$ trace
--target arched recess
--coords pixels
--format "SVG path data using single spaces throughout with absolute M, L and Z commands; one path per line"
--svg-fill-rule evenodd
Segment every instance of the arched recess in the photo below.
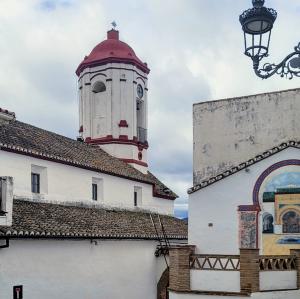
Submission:
M 94 83 L 92 89 L 92 90 L 94 93 L 98 93 L 105 92 L 106 91 L 106 87 L 104 83 L 102 81 L 98 81 Z
M 289 166 L 293 165 L 298 166 L 300 165 L 300 160 L 294 159 L 290 159 L 292 160 L 286 160 L 278 162 L 274 164 L 269 167 L 260 175 L 255 184 L 253 191 L 253 205 L 255 206 L 259 206 L 259 192 L 262 185 L 265 179 L 273 172 L 278 169 L 282 167 Z
M 264 213 L 263 215 L 263 219 L 262 232 L 265 233 L 273 233 L 274 231 L 274 223 L 273 225 L 274 220 L 273 216 L 269 213 Z
M 96 81 L 92 86 L 92 109 L 91 114 L 92 112 L 93 126 L 93 137 L 97 137 L 106 136 L 107 134 L 107 98 L 106 85 L 101 81 Z
M 164 272 L 163 272 L 159 281 L 157 284 L 157 299 L 169 299 L 169 294 L 168 290 L 169 284 L 169 268 L 166 268 Z
M 300 213 L 296 210 L 288 210 L 283 214 L 281 219 L 282 219 L 283 230 L 281 231 L 284 233 L 300 233 Z
M 259 193 L 262 186 L 262 185 L 267 177 L 273 172 L 280 168 L 287 166 L 300 166 L 300 160 L 296 159 L 291 159 L 289 160 L 284 160 L 276 163 L 270 166 L 265 170 L 262 173 L 258 178 L 254 186 L 252 194 L 252 198 L 253 204 L 251 205 L 240 206 L 239 209 L 241 211 L 257 211 L 256 228 L 256 246 L 259 247 L 259 230 L 260 232 L 259 225 L 258 216 L 261 209 L 259 198 Z

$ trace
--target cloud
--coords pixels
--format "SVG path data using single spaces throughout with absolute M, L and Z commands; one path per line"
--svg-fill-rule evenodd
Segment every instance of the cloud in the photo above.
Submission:
M 64 0 L 41 0 L 43 1 L 39 1 L 38 6 L 41 10 L 50 11 L 56 10 L 59 7 L 69 7 L 71 5 L 72 1 Z
M 0 107 L 15 111 L 18 119 L 75 138 L 78 130 L 77 84 L 75 70 L 85 55 L 89 53 L 95 45 L 104 39 L 112 21 L 116 19 L 121 38 L 132 46 L 143 61 L 147 61 L 151 71 L 149 78 L 149 163 L 153 172 L 184 199 L 188 198 L 185 190 L 192 185 L 192 150 L 193 146 L 192 115 L 192 104 L 200 101 L 299 87 L 298 79 L 290 81 L 276 77 L 264 81 L 257 78 L 253 73 L 250 59 L 243 55 L 243 37 L 238 18 L 240 13 L 251 6 L 251 1 L 221 0 L 162 0 L 128 0 L 120 1 L 98 0 L 39 0 L 2 0 L 0 4 L 0 60 L 1 64 L 0 79 Z M 279 16 L 274 27 L 268 61 L 277 63 L 289 53 L 298 42 L 297 30 L 290 30 L 299 26 L 300 1 L 288 0 L 270 0 L 265 4 L 278 10 Z

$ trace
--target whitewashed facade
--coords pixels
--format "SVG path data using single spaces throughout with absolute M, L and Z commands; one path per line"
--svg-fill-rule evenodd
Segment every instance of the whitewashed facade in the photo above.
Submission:
M 14 194 L 15 198 L 41 199 L 42 200 L 62 202 L 81 202 L 89 204 L 97 204 L 107 206 L 134 209 L 144 209 L 165 214 L 173 214 L 174 210 L 173 205 L 173 201 L 155 197 L 153 195 L 153 187 L 152 185 L 98 172 L 58 163 L 17 154 L 0 150 L 0 159 L 1 163 L 0 176 L 10 176 L 14 178 Z M 31 173 L 40 172 L 41 188 L 39 195 L 31 192 Z M 98 185 L 98 197 L 97 201 L 92 201 L 92 185 L 95 180 Z M 141 192 L 136 208 L 134 205 L 134 194 L 135 188 L 140 188 Z
M 149 70 L 146 64 L 141 62 L 132 49 L 126 43 L 119 41 L 119 32 L 115 30 L 110 30 L 107 34 L 107 39 L 95 47 L 89 56 L 84 59 L 77 69 L 79 94 L 79 128 L 80 135 L 86 142 L 98 145 L 110 154 L 119 158 L 135 167 L 146 174 L 147 171 L 147 155 L 148 143 L 147 139 L 148 121 L 148 77 Z
M 253 298 L 274 298 L 279 299 L 300 297 L 300 155 L 299 97 L 299 89 L 203 103 L 194 105 L 194 186 L 188 190 L 189 202 L 188 246 L 173 248 L 170 254 L 170 298 L 174 299 L 235 297 L 240 298 L 247 296 Z
M 78 299 L 109 298 L 155 299 L 159 291 L 166 294 L 168 283 L 166 272 L 167 264 L 162 255 L 162 239 L 167 238 L 176 243 L 185 243 L 187 236 L 185 223 L 173 217 L 175 194 L 148 171 L 147 156 L 148 143 L 147 138 L 148 121 L 147 76 L 150 71 L 145 63 L 141 62 L 130 47 L 118 39 L 118 31 L 110 30 L 104 44 L 82 62 L 77 70 L 79 94 L 79 136 L 77 141 L 19 122 L 12 113 L 0 108 L 0 299 L 13 298 L 13 292 L 23 291 L 23 298 L 37 299 L 44 298 Z
M 106 298 L 139 298 L 152 299 L 156 298 L 157 284 L 166 266 L 163 257 L 155 258 L 154 253 L 157 243 L 152 241 L 134 241 L 100 240 L 93 241 L 87 240 L 27 240 L 16 240 L 10 241 L 10 248 L 0 249 L 0 263 L 1 267 L 0 278 L 0 298 L 12 298 L 13 285 L 23 285 L 24 298 L 37 299 L 41 298 L 50 299 L 54 298 L 67 299 L 78 299 L 87 298 L 91 299 Z

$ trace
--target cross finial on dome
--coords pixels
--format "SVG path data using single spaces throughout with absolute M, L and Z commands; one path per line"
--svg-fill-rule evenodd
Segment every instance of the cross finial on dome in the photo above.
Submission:
M 116 29 L 117 25 L 117 24 L 114 20 L 111 24 L 114 30 Z

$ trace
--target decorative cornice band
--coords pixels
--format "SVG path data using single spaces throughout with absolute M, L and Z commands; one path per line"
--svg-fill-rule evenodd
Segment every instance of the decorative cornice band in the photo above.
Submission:
M 126 163 L 135 164 L 146 167 L 148 167 L 148 164 L 144 162 L 138 160 L 132 159 L 130 159 L 120 158 L 120 160 Z
M 114 144 L 120 144 L 133 145 L 138 147 L 142 149 L 148 149 L 149 146 L 147 142 L 146 143 L 142 143 L 138 142 L 136 137 L 135 137 L 132 139 L 128 139 L 128 136 L 126 135 L 120 135 L 119 138 L 114 138 L 110 135 L 107 136 L 102 138 L 93 139 L 89 138 L 86 138 L 85 142 L 89 144 L 97 145 Z

